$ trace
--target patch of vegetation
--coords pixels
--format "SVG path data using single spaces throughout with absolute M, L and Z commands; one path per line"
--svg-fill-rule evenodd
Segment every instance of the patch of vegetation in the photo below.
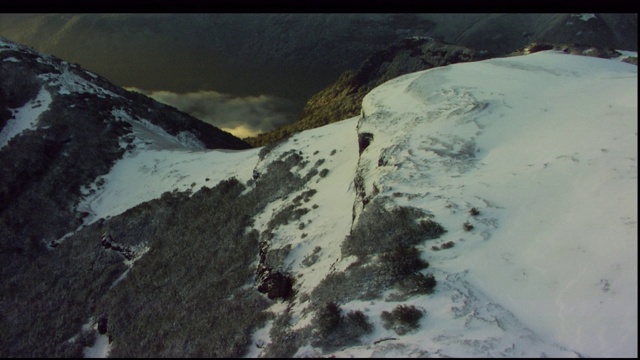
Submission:
M 398 305 L 390 312 L 384 310 L 381 314 L 381 319 L 385 328 L 394 330 L 399 335 L 403 335 L 416 330 L 420 327 L 419 321 L 424 316 L 424 312 L 411 305 Z
M 474 227 L 469 221 L 465 221 L 467 222 L 463 223 L 463 229 L 466 231 L 471 231 Z
M 303 266 L 307 267 L 311 266 L 316 263 L 319 258 L 319 254 L 321 250 L 321 246 L 316 246 L 313 250 L 313 252 L 305 257 L 301 262 Z
M 396 245 L 405 247 L 417 244 L 422 241 L 437 238 L 445 232 L 444 228 L 431 219 L 418 222 L 416 220 L 426 215 L 420 209 L 408 207 L 397 207 L 390 210 L 385 209 L 384 204 L 386 200 L 376 198 L 363 210 L 358 222 L 342 245 L 342 252 L 343 256 L 355 255 L 359 257 L 363 257 L 388 251 Z
M 4 310 L 0 325 L 4 340 L 0 345 L 0 355 L 8 357 L 60 357 L 73 354 L 66 341 L 76 334 L 90 316 L 101 313 L 108 322 L 107 335 L 113 339 L 111 357 L 238 357 L 244 354 L 255 329 L 262 326 L 269 316 L 264 311 L 272 301 L 250 286 L 255 280 L 255 261 L 260 249 L 260 243 L 266 241 L 257 231 L 244 231 L 251 226 L 251 218 L 273 200 L 300 189 L 303 180 L 289 170 L 300 160 L 294 154 L 270 163 L 266 172 L 256 180 L 257 186 L 241 196 L 246 187 L 235 179 L 228 179 L 211 188 L 205 187 L 191 195 L 185 192 L 166 192 L 160 198 L 139 205 L 118 216 L 99 221 L 78 231 L 61 242 L 54 250 L 47 250 L 35 236 L 24 246 L 25 250 L 1 253 L 0 307 Z M 133 248 L 145 243 L 150 250 L 137 261 L 125 279 L 112 286 L 128 268 L 122 254 L 99 246 L 106 230 L 117 244 Z M 286 248 L 266 252 L 274 266 L 286 256 Z
M 363 211 L 358 221 L 342 245 L 342 256 L 357 256 L 358 260 L 342 272 L 334 272 L 327 275 L 313 291 L 311 296 L 314 302 L 319 303 L 334 301 L 347 301 L 355 299 L 365 300 L 378 298 L 384 290 L 406 279 L 413 278 L 414 286 L 408 282 L 404 284 L 407 294 L 430 290 L 430 279 L 424 279 L 417 273 L 430 265 L 420 257 L 420 252 L 414 246 L 423 241 L 439 237 L 445 230 L 432 219 L 418 220 L 426 215 L 419 209 L 404 207 L 387 210 L 384 206 L 386 200 L 377 197 Z
M 425 260 L 421 259 L 419 250 L 412 246 L 402 246 L 398 245 L 380 255 L 380 268 L 384 273 L 387 276 L 391 278 L 393 282 L 400 280 L 416 272 L 426 268 L 430 265 Z
M 395 283 L 394 288 L 399 291 L 399 293 L 391 295 L 388 300 L 391 301 L 403 301 L 414 295 L 432 294 L 437 283 L 435 278 L 432 274 L 424 275 L 421 273 L 415 273 L 409 275 Z
M 361 336 L 371 332 L 373 330 L 373 326 L 368 320 L 367 316 L 359 310 L 351 311 L 345 316 L 343 315 L 339 305 L 334 302 L 328 302 L 318 309 L 314 321 L 315 331 L 310 345 L 321 347 L 326 350 L 345 346 L 358 344 Z
M 448 249 L 454 247 L 454 242 L 450 241 L 443 243 L 441 246 L 442 249 Z
M 310 332 L 306 330 L 293 331 L 290 324 L 291 316 L 288 309 L 275 319 L 270 330 L 270 337 L 271 341 L 265 349 L 265 357 L 270 358 L 289 358 L 293 357 L 299 347 L 303 346 L 306 342 L 304 334 Z
M 476 216 L 480 214 L 479 210 L 477 209 L 478 208 L 472 207 L 469 212 L 470 215 L 472 216 Z

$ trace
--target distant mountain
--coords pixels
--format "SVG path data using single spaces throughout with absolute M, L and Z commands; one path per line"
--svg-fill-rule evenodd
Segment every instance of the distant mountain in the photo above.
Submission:
M 456 45 L 498 54 L 509 53 L 532 42 L 577 43 L 595 47 L 637 51 L 637 14 L 593 14 L 513 13 L 499 14 L 483 13 L 427 14 L 411 13 L 389 14 L 371 13 L 331 14 L 313 13 L 256 14 L 0 14 L 0 35 L 81 65 L 121 86 L 130 86 L 150 90 L 163 90 L 181 93 L 203 90 L 210 90 L 238 95 L 270 94 L 291 99 L 299 112 L 310 97 L 331 84 L 345 71 L 356 69 L 374 52 L 383 50 L 394 41 L 415 36 L 428 36 Z
M 9 86 L 2 85 L 0 252 L 0 357 L 634 357 L 637 353 L 637 67 L 615 58 L 598 58 L 593 48 L 530 46 L 520 55 L 440 66 L 391 78 L 365 93 L 356 116 L 298 133 L 264 147 L 247 149 L 247 144 L 176 111 L 115 87 L 93 73 L 2 39 L 0 46 L 0 69 Z M 377 76 L 393 75 L 394 64 L 413 64 L 393 57 L 391 65 L 382 60 L 363 73 L 357 84 L 374 84 Z M 437 44 L 442 54 L 467 59 L 468 49 Z M 415 48 L 419 50 L 436 44 L 428 41 Z

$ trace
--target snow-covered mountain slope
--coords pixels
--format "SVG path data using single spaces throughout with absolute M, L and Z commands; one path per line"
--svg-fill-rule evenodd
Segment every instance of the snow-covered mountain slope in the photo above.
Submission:
M 139 94 L 129 92 L 88 71 L 50 55 L 41 54 L 23 45 L 0 39 L 0 149 L 0 175 L 3 185 L 0 189 L 0 216 L 5 226 L 0 227 L 0 249 L 20 248 L 24 238 L 35 238 L 47 242 L 53 241 L 81 225 L 88 213 L 75 211 L 83 189 L 89 188 L 99 177 L 108 173 L 114 162 L 138 150 L 153 147 L 184 149 L 247 149 L 247 144 L 227 133 L 167 106 Z M 37 200 L 39 207 L 31 206 Z
M 102 93 L 89 97 L 106 124 L 119 124 L 105 147 L 117 154 L 98 176 L 89 176 L 70 166 L 72 176 L 44 178 L 40 210 L 67 204 L 66 193 L 75 196 L 71 209 L 59 209 L 30 223 L 14 215 L 0 225 L 4 241 L 16 239 L 15 248 L 0 248 L 3 261 L 0 303 L 5 311 L 0 323 L 6 342 L 1 343 L 0 356 L 200 356 L 515 357 L 637 357 L 637 66 L 622 62 L 549 51 L 527 55 L 451 65 L 402 76 L 378 86 L 363 99 L 362 115 L 293 135 L 284 142 L 253 150 L 202 150 L 192 136 L 179 135 L 191 127 L 171 127 L 163 115 L 145 110 L 151 103 L 128 101 L 110 103 L 114 96 Z M 69 137 L 59 115 L 62 107 L 89 125 L 91 117 L 75 111 L 84 101 L 60 93 L 61 88 L 38 74 L 23 98 L 2 93 L 12 117 L 3 128 L 2 165 L 23 154 L 21 160 L 39 159 L 39 135 L 61 143 L 41 145 L 59 155 L 44 157 L 52 170 L 60 164 L 91 163 L 92 147 L 73 148 L 93 127 Z M 3 178 L 2 192 L 13 186 L 35 200 L 34 190 L 16 186 L 17 180 L 40 176 L 42 168 L 33 160 L 7 169 L 27 175 Z M 6 42 L 0 53 L 3 75 L 30 57 Z M 66 228 L 56 224 L 67 212 L 84 215 Z M 53 239 L 34 235 L 50 226 L 60 229 Z M 20 207 L 9 201 L 0 208 L 27 211 L 23 201 Z M 37 244 L 52 240 L 58 246 L 44 250 Z M 60 196 L 49 190 L 68 187 Z M 124 95 L 115 87 L 107 90 L 118 96 Z
M 487 301 L 511 313 L 518 321 L 536 334 L 585 356 L 637 356 L 637 67 L 608 60 L 571 56 L 556 52 L 544 52 L 521 57 L 495 59 L 469 64 L 459 64 L 404 76 L 388 82 L 368 94 L 363 103 L 364 118 L 359 125 L 359 134 L 372 133 L 372 144 L 363 152 L 359 164 L 368 194 L 375 187 L 399 204 L 415 206 L 429 211 L 449 231 L 439 241 L 455 243 L 455 247 L 444 251 L 425 250 L 425 258 L 447 278 L 457 278 L 488 297 Z M 424 325 L 431 339 L 436 337 L 438 325 L 426 320 Z M 425 308 L 433 309 L 430 299 L 423 299 Z M 474 227 L 466 232 L 462 224 L 467 221 Z M 469 210 L 475 207 L 481 214 L 470 216 Z
M 293 167 L 289 171 L 307 179 L 301 189 L 272 201 L 253 218 L 253 230 L 271 231 L 270 250 L 287 249 L 279 265 L 294 276 L 297 295 L 293 302 L 273 302 L 269 310 L 277 314 L 290 313 L 290 332 L 302 338 L 314 321 L 314 290 L 328 275 L 346 271 L 359 258 L 344 255 L 343 243 L 362 218 L 363 209 L 382 199 L 385 208 L 419 208 L 448 230 L 439 239 L 420 242 L 417 247 L 430 266 L 421 273 L 434 275 L 438 282 L 432 294 L 410 296 L 398 301 L 389 288 L 377 299 L 348 299 L 339 301 L 343 313 L 361 310 L 373 324 L 373 331 L 360 337 L 361 344 L 326 349 L 307 343 L 293 352 L 292 356 L 334 356 L 573 357 L 637 357 L 637 66 L 619 62 L 549 51 L 523 56 L 452 65 L 402 76 L 375 88 L 363 101 L 362 116 L 300 133 L 274 147 L 234 152 L 211 152 L 162 149 L 144 150 L 122 159 L 105 178 L 104 188 L 85 202 L 97 218 L 117 215 L 127 208 L 171 190 L 200 189 L 233 175 L 252 190 L 254 174 L 263 175 L 270 163 L 294 152 L 324 174 L 311 178 L 309 168 Z M 425 312 L 416 331 L 401 335 L 383 326 L 382 314 L 401 304 L 415 306 Z M 272 354 L 274 320 L 254 332 L 246 357 L 256 357 Z M 270 224 L 283 209 L 301 199 L 313 205 L 293 221 L 274 226 Z

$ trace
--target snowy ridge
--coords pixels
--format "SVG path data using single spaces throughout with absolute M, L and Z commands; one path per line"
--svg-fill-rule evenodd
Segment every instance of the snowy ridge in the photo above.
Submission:
M 272 232 L 268 246 L 285 254 L 278 270 L 294 275 L 296 296 L 292 302 L 272 301 L 270 309 L 276 317 L 288 310 L 292 331 L 302 331 L 315 321 L 309 297 L 327 275 L 344 271 L 357 260 L 356 256 L 343 256 L 341 246 L 359 220 L 364 207 L 375 198 L 384 198 L 386 206 L 419 208 L 448 230 L 440 238 L 419 243 L 420 256 L 431 265 L 421 273 L 434 275 L 438 282 L 432 294 L 393 299 L 391 289 L 378 299 L 341 301 L 342 312 L 362 311 L 374 327 L 355 345 L 329 350 L 306 344 L 297 349 L 295 357 L 637 357 L 637 66 L 617 61 L 546 51 L 523 56 L 452 65 L 401 76 L 374 89 L 363 99 L 361 116 L 299 133 L 273 147 L 238 151 L 206 150 L 193 133 L 182 131 L 176 136 L 128 111 L 121 101 L 111 107 L 109 121 L 130 131 L 118 139 L 125 155 L 81 193 L 84 197 L 75 208 L 86 215 L 80 228 L 117 216 L 142 203 L 161 197 L 164 192 L 196 192 L 233 177 L 246 186 L 245 195 L 257 186 L 256 179 L 270 169 L 270 165 L 295 153 L 302 160 L 289 170 L 307 181 L 293 193 L 282 193 L 257 211 L 246 231 Z M 82 77 L 97 77 L 65 62 L 56 74 L 39 76 L 62 95 L 90 93 L 103 97 L 120 97 Z M 13 112 L 14 116 L 0 132 L 0 149 L 24 130 L 36 128 L 53 95 L 43 87 L 36 99 Z M 403 304 L 425 311 L 416 331 L 400 334 L 384 327 L 381 314 Z M 245 357 L 266 356 L 275 321 L 271 320 L 253 332 Z M 111 288 L 122 287 L 143 262 L 134 263 L 157 250 L 152 242 L 135 245 L 135 257 L 124 262 L 129 268 L 112 281 Z M 111 345 L 107 335 L 98 335 L 93 346 L 85 348 L 84 357 L 108 357 Z M 272 221 L 297 201 L 305 211 L 291 221 Z M 0 51 L 24 50 L 9 42 L 2 44 Z M 55 59 L 45 55 L 37 61 L 56 67 Z M 96 328 L 95 315 L 82 329 Z
M 449 231 L 440 242 L 454 241 L 456 247 L 445 251 L 424 251 L 433 267 L 455 274 L 467 273 L 469 283 L 486 293 L 528 327 L 585 356 L 628 356 L 637 352 L 637 221 L 637 67 L 606 60 L 544 52 L 526 56 L 454 65 L 405 76 L 391 81 L 372 91 L 363 101 L 364 118 L 359 125 L 359 133 L 373 133 L 373 141 L 361 156 L 360 166 L 364 169 L 367 193 L 376 185 L 382 196 L 389 196 L 399 203 L 429 210 Z M 475 229 L 467 233 L 461 228 L 464 221 L 470 221 Z M 476 218 L 467 214 L 473 206 L 482 214 Z M 619 285 L 615 296 L 610 286 L 614 277 Z
M 353 179 L 360 174 L 366 196 L 387 198 L 391 204 L 421 208 L 448 231 L 439 239 L 421 243 L 418 247 L 438 282 L 434 294 L 414 296 L 399 302 L 384 298 L 368 301 L 356 300 L 341 304 L 342 311 L 362 310 L 374 325 L 373 331 L 361 337 L 361 344 L 330 352 L 306 344 L 294 356 L 385 357 L 637 357 L 637 111 L 637 67 L 617 61 L 571 55 L 550 51 L 523 56 L 452 65 L 406 75 L 392 80 L 371 91 L 363 101 L 362 116 L 299 133 L 262 155 L 259 149 L 233 152 L 138 148 L 116 164 L 102 186 L 81 205 L 93 213 L 87 223 L 118 214 L 142 202 L 158 197 L 165 191 L 199 190 L 232 176 L 249 185 L 251 177 L 266 170 L 269 163 L 291 152 L 299 153 L 305 161 L 326 170 L 324 177 L 312 177 L 301 190 L 271 202 L 254 220 L 253 228 L 262 232 L 273 216 L 307 191 L 316 191 L 307 206 L 310 210 L 294 222 L 275 227 L 271 249 L 291 247 L 282 267 L 296 276 L 297 293 L 310 293 L 328 273 L 344 271 L 356 258 L 342 257 L 340 247 L 361 210 Z M 413 305 L 425 311 L 418 331 L 402 335 L 382 327 L 381 311 L 390 311 L 398 304 Z M 263 357 L 274 321 L 254 332 L 246 357 Z M 314 319 L 305 301 L 294 301 L 289 307 L 292 329 L 302 329 Z M 372 134 L 371 143 L 359 154 L 357 135 Z M 289 306 L 275 301 L 269 311 L 280 314 Z M 305 177 L 309 167 L 291 169 Z

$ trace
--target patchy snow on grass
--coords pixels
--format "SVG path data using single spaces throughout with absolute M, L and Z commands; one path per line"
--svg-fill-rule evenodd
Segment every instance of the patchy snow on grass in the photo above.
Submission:
M 20 108 L 11 110 L 13 114 L 12 118 L 8 120 L 4 127 L 0 130 L 0 149 L 7 145 L 10 140 L 24 131 L 36 129 L 40 114 L 47 110 L 52 100 L 51 94 L 43 87 L 42 87 L 36 98 L 27 103 Z
M 253 163 L 252 159 L 257 158 L 257 149 L 241 151 L 228 151 L 212 150 L 206 151 L 182 149 L 180 150 L 152 150 L 136 151 L 126 155 L 113 166 L 110 173 L 100 178 L 92 188 L 94 192 L 86 197 L 78 206 L 79 211 L 89 212 L 90 216 L 85 219 L 85 224 L 89 224 L 99 219 L 117 215 L 141 203 L 158 198 L 166 191 L 197 191 L 204 186 L 213 187 L 221 181 L 235 176 L 240 182 L 246 182 L 252 177 Z

